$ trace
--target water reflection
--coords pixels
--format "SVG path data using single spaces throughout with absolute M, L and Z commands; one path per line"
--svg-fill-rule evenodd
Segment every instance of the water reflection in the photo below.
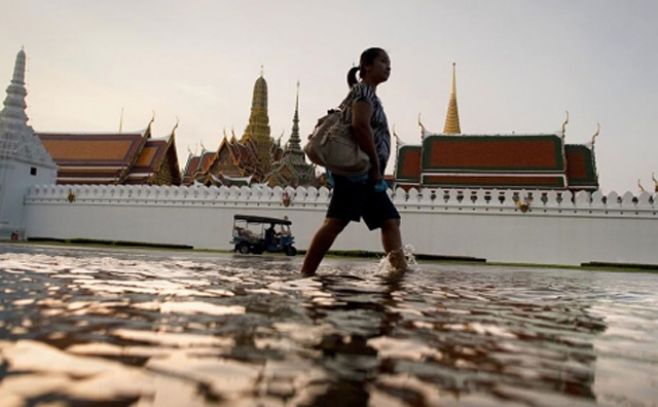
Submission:
M 332 260 L 312 279 L 298 276 L 299 260 L 277 257 L 227 256 L 58 249 L 1 245 L 0 264 L 0 405 L 34 405 L 59 402 L 72 405 L 373 405 L 630 405 L 653 405 L 656 398 L 654 377 L 658 376 L 657 275 L 646 274 L 587 273 L 571 270 L 531 270 L 427 264 L 400 278 L 385 277 L 374 262 Z M 626 378 L 615 377 L 620 369 Z

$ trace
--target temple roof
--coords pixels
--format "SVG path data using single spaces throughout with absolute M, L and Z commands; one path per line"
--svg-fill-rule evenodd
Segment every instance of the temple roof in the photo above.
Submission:
M 568 115 L 559 133 L 529 134 L 461 135 L 456 93 L 456 68 L 453 62 L 452 86 L 443 134 L 431 134 L 423 127 L 419 114 L 418 123 L 421 128 L 422 145 L 405 145 L 397 147 L 396 182 L 404 188 L 415 186 L 453 188 L 495 188 L 580 189 L 593 190 L 598 188 L 598 177 L 596 171 L 593 146 L 600 129 L 594 135 L 589 145 L 564 145 L 565 126 L 568 122 Z
M 128 174 L 128 180 L 132 183 L 148 183 L 151 178 L 155 175 L 169 154 L 169 158 L 173 163 L 174 168 L 173 181 L 174 184 L 181 184 L 181 178 L 178 164 L 177 153 L 175 147 L 175 140 L 173 130 L 171 135 L 165 138 L 159 139 L 148 139 L 139 156 Z
M 191 183 L 195 173 L 199 165 L 200 160 L 200 156 L 196 156 L 190 155 L 188 158 L 184 172 L 183 177 L 183 183 L 187 183 L 188 179 Z
M 593 149 L 585 145 L 565 145 L 565 151 L 567 162 L 567 175 L 569 188 L 579 189 L 594 190 L 599 188 L 598 177 L 596 169 L 595 158 Z
M 58 183 L 120 183 L 124 181 L 133 165 L 137 160 L 148 139 L 150 132 L 150 127 L 144 131 L 118 134 L 114 133 L 88 134 L 58 133 L 37 133 L 46 149 L 58 166 Z
M 564 145 L 563 138 L 554 134 L 522 135 L 509 134 L 505 135 L 433 135 L 425 138 L 422 145 L 404 145 L 399 148 L 396 166 L 396 182 L 401 186 L 493 188 L 536 188 L 541 189 L 562 188 L 593 190 L 598 189 L 598 180 L 593 149 L 590 145 Z
M 422 146 L 418 145 L 402 145 L 398 150 L 398 157 L 396 165 L 395 176 L 398 183 L 405 184 L 407 183 L 416 184 L 420 183 L 421 169 Z
M 469 135 L 452 136 L 448 135 L 428 136 L 423 140 L 422 167 L 422 184 L 429 185 L 465 187 L 480 186 L 503 188 L 562 188 L 566 187 L 565 163 L 563 139 L 556 135 L 509 135 L 505 136 Z
M 215 152 L 204 152 L 200 157 L 200 162 L 196 172 L 204 174 L 207 173 L 210 168 L 217 157 L 217 153 Z

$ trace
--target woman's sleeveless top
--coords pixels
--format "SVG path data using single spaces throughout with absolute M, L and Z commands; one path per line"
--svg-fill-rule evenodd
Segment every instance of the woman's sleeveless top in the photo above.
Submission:
M 386 116 L 380 100 L 375 93 L 374 89 L 366 83 L 360 82 L 353 86 L 343 104 L 349 103 L 349 106 L 358 101 L 363 101 L 371 105 L 373 112 L 371 118 L 370 124 L 374 137 L 374 142 L 380 165 L 380 170 L 383 176 L 390 154 L 391 146 L 391 139 Z

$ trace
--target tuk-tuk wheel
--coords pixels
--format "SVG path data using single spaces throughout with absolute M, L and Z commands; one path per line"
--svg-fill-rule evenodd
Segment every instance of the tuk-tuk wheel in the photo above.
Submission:
M 288 246 L 286 249 L 286 255 L 291 256 L 295 256 L 297 253 L 297 249 L 293 246 Z
M 236 251 L 242 254 L 247 254 L 250 252 L 249 245 L 245 243 L 241 243 L 236 246 Z

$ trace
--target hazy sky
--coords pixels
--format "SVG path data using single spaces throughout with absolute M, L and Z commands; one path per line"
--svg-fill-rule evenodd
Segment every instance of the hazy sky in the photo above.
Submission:
M 602 190 L 637 191 L 638 177 L 646 189 L 653 188 L 650 174 L 658 169 L 658 1 L 567 0 L 561 1 L 436 1 L 292 1 L 122 1 L 17 1 L 0 0 L 0 88 L 9 84 L 17 51 L 24 45 L 27 55 L 28 115 L 36 131 L 117 131 L 122 106 L 125 130 L 143 129 L 155 110 L 154 137 L 167 136 L 179 116 L 177 143 L 182 168 L 187 158 L 187 149 L 203 143 L 207 149 L 217 149 L 224 128 L 241 136 L 249 116 L 253 86 L 263 64 L 269 91 L 269 116 L 273 137 L 290 134 L 297 80 L 301 81 L 300 122 L 302 137 L 309 133 L 318 117 L 341 101 L 346 93 L 345 74 L 366 47 L 379 46 L 389 50 L 393 71 L 390 79 L 377 90 L 391 123 L 405 143 L 419 143 L 418 113 L 427 129 L 439 132 L 443 126 L 450 88 L 451 62 L 457 62 L 458 100 L 462 133 L 537 133 L 558 131 L 568 109 L 567 143 L 588 142 L 600 121 L 602 130 L 595 147 Z

